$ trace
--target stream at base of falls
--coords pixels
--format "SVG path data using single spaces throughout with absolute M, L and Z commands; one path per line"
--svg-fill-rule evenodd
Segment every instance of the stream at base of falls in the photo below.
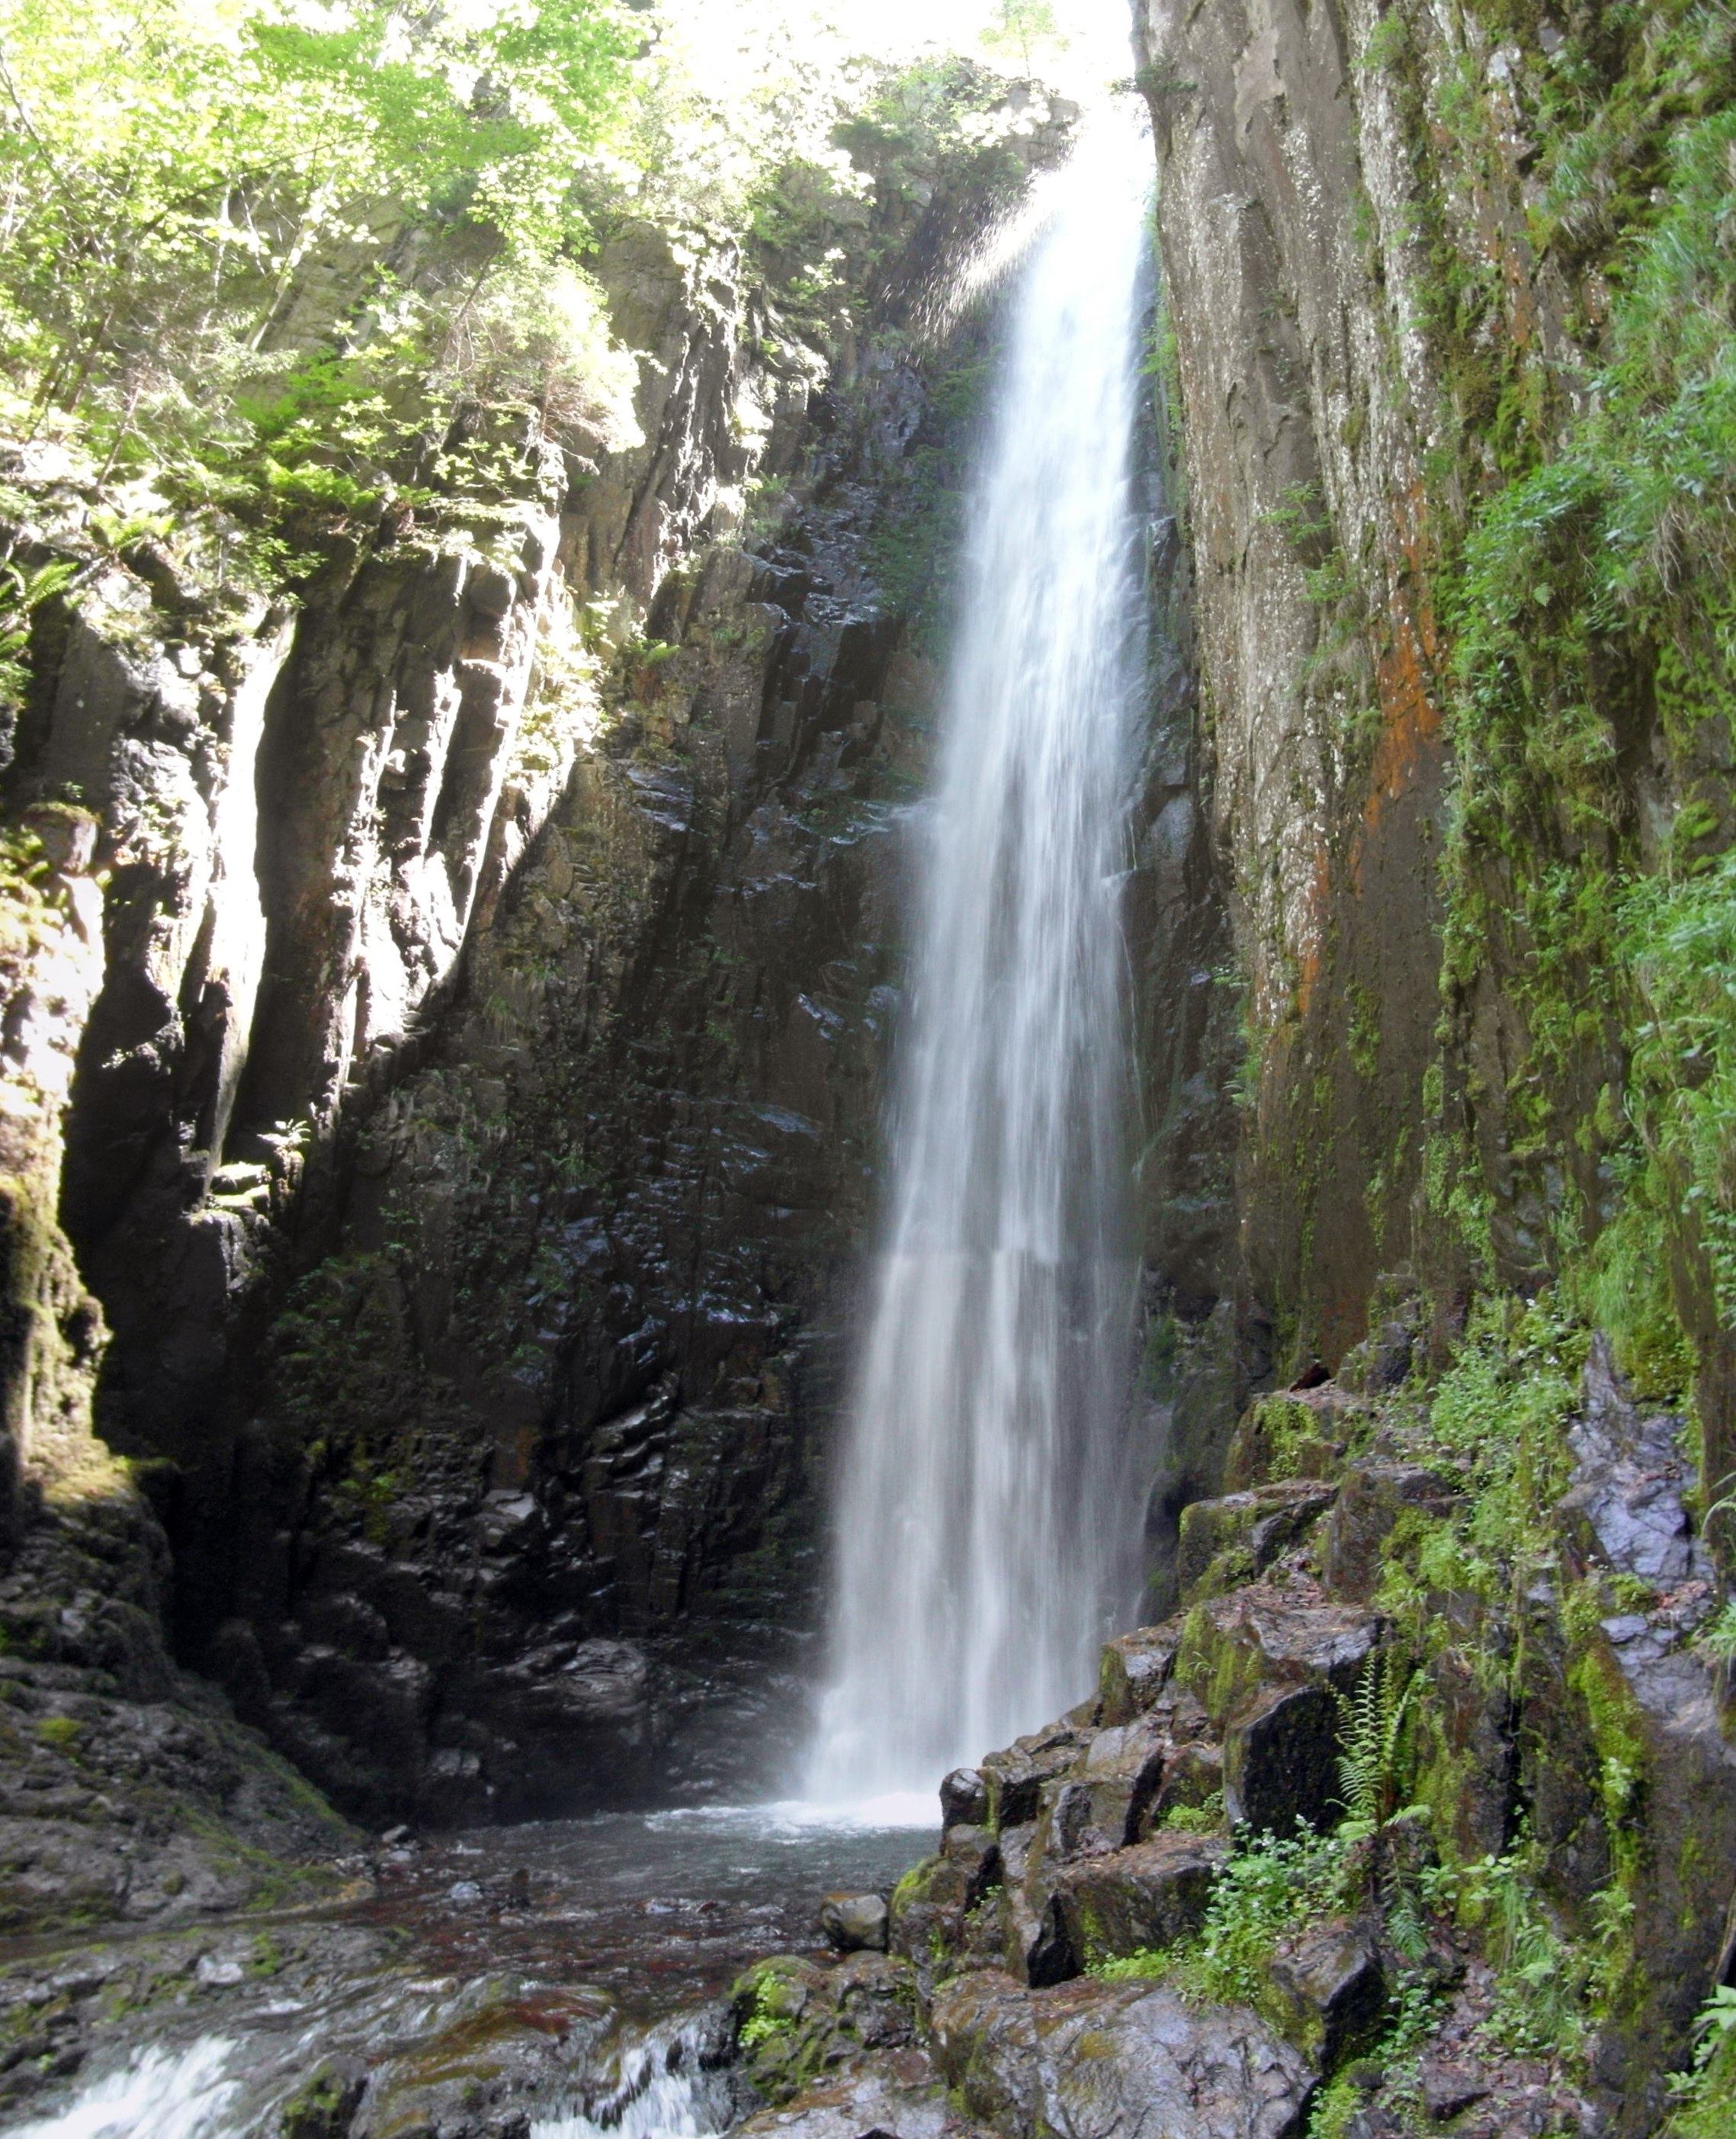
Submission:
M 37 2065 L 49 2083 L 0 2113 L 8 2139 L 276 2139 L 284 2109 L 325 2067 L 333 2101 L 368 2081 L 369 2107 L 389 2097 L 391 2128 L 438 2129 L 441 2106 L 501 2094 L 501 2129 L 524 2139 L 689 2138 L 722 2131 L 741 2112 L 731 2074 L 721 2067 L 721 1995 L 745 1966 L 770 1953 L 819 1950 L 819 1903 L 826 1892 L 887 1892 L 934 1841 L 897 1806 L 886 1822 L 785 1804 L 600 1817 L 475 1831 L 354 1860 L 351 1890 L 327 1906 L 149 1931 L 0 1941 L 0 2017 L 33 2004 L 47 2016 Z M 345 2125 L 306 2121 L 309 2139 Z

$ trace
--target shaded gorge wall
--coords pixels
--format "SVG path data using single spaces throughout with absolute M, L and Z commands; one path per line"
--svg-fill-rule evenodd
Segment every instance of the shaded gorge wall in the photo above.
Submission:
M 320 1784 L 358 1814 L 449 1821 L 761 1786 L 804 1725 L 829 1423 L 877 1159 L 883 1046 L 899 976 L 900 815 L 927 771 L 932 641 L 943 614 L 953 503 L 990 353 L 982 311 L 932 338 L 933 294 L 1068 134 L 1068 108 L 971 77 L 958 93 L 990 115 L 968 144 L 859 129 L 869 197 L 837 208 L 844 278 L 819 316 L 784 291 L 775 238 L 691 256 L 650 224 L 619 227 L 595 262 L 620 342 L 639 353 L 638 444 L 472 412 L 477 434 L 523 473 L 497 495 L 334 531 L 296 600 L 242 610 L 172 539 L 142 538 L 36 613 L 34 679 L 8 778 L 26 864 L 47 879 L 55 842 L 76 847 L 56 929 L 81 947 L 81 999 L 42 963 L 17 981 L 13 1022 L 45 1021 L 44 1079 L 71 1076 L 58 1255 L 86 1308 L 74 1383 L 169 1536 L 174 1647 Z M 89 483 L 23 465 L 42 543 L 78 550 Z M 27 1419 L 18 1433 L 27 1479 L 49 1444 Z M 51 1150 L 30 1192 L 55 1198 Z

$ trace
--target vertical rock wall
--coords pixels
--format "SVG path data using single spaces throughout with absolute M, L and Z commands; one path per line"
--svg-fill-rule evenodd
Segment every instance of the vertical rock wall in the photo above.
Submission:
M 1222 1262 L 1221 1351 L 1181 1333 L 1182 1378 L 1215 1418 L 1191 1443 L 1201 1477 L 1251 1378 L 1293 1386 L 1244 1414 L 1225 1499 L 1191 1510 L 1188 1539 L 1338 1476 L 1345 1451 L 1315 1442 L 1312 1421 L 1372 1401 L 1393 1410 L 1355 1465 L 1436 1461 L 1425 1437 L 1453 1406 L 1438 1375 L 1482 1295 L 1456 1373 L 1532 1312 L 1590 1353 L 1563 1432 L 1528 1438 L 1494 1402 L 1477 1414 L 1465 1506 L 1479 1508 L 1482 1573 L 1424 1561 L 1425 1518 L 1380 1517 L 1366 1573 L 1397 1651 L 1435 1677 L 1455 1760 L 1449 1788 L 1416 1764 L 1444 1861 L 1508 1850 L 1558 1923 L 1621 1970 L 1619 1988 L 1585 1990 L 1582 2076 L 1616 2131 L 1653 2130 L 1707 1990 L 1728 1977 L 1731 1776 L 1726 1689 L 1705 1671 L 1729 1539 L 1719 1519 L 1672 1516 L 1675 1562 L 1636 1581 L 1621 1538 L 1572 1530 L 1582 1505 L 1625 1492 L 1633 1437 L 1655 1436 L 1646 1491 L 1659 1490 L 1697 1405 L 1706 1486 L 1731 1469 L 1731 1290 L 1722 1254 L 1729 1145 L 1707 1125 L 1729 1031 L 1721 986 L 1731 834 L 1729 673 L 1714 625 L 1727 601 L 1728 442 L 1695 428 L 1729 359 L 1726 148 L 1736 76 L 1727 23 L 1691 10 L 1399 0 L 1137 0 L 1137 78 L 1155 118 L 1168 331 L 1161 352 L 1181 434 L 1199 705 L 1191 786 L 1233 946 L 1212 982 L 1240 1025 L 1233 1254 Z M 1513 1723 L 1476 1726 L 1444 1667 L 1455 1624 L 1487 1627 L 1450 1671 Z M 1535 1468 L 1527 1519 L 1482 1497 L 1516 1446 Z M 1494 1383 L 1518 1404 L 1558 1366 L 1542 1349 L 1504 1363 Z M 1610 1746 L 1619 1716 L 1641 1785 L 1601 1798 L 1587 1777 L 1629 1773 Z M 1452 1833 L 1460 1793 L 1494 1809 L 1475 1837 Z M 1672 1130 L 1700 1105 L 1699 1157 Z M 1333 1588 L 1332 1553 L 1292 1568 Z M 1201 1596 L 1260 1561 L 1198 1579 Z
M 1714 32 L 1656 9 L 1623 16 L 1468 0 L 1444 7 L 1249 0 L 1207 10 L 1141 0 L 1137 78 L 1154 115 L 1169 319 L 1163 354 L 1184 443 L 1206 805 L 1233 921 L 1245 1050 L 1237 1195 L 1245 1339 L 1292 1373 L 1335 1363 L 1361 1335 L 1376 1275 L 1406 1269 L 1429 1287 L 1447 1324 L 1469 1279 L 1526 1288 L 1599 1265 L 1592 1251 L 1644 1156 L 1646 1099 L 1629 1074 L 1645 1021 L 1619 918 L 1625 880 L 1707 861 L 1729 843 L 1721 670 L 1703 619 L 1719 598 L 1660 521 L 1649 553 L 1616 514 L 1574 542 L 1575 514 L 1596 492 L 1599 365 L 1650 364 L 1669 392 L 1668 335 L 1624 289 L 1664 276 L 1672 216 L 1682 257 L 1696 244 L 1690 184 L 1670 162 L 1687 125 L 1715 124 L 1730 95 L 1727 52 Z M 1728 1344 L 1696 1227 L 1659 1207 L 1641 1262 L 1674 1268 L 1674 1313 L 1694 1340 L 1714 1460 L 1724 1446 Z M 1699 481 L 1629 409 L 1609 447 L 1631 452 L 1631 486 Z M 1621 556 L 1625 591 L 1600 595 L 1590 552 Z M 1723 1192 L 1679 1179 L 1646 1192 L 1660 1207 Z M 1718 301 L 1711 267 L 1681 302 Z
M 1298 1372 L 1318 1352 L 1333 1362 L 1359 1336 L 1375 1274 L 1417 1253 L 1425 1080 L 1436 1019 L 1438 825 L 1443 770 L 1434 619 L 1418 567 L 1432 536 L 1422 470 L 1438 390 L 1411 317 L 1417 258 L 1403 234 L 1412 175 L 1409 147 L 1381 81 L 1354 65 L 1375 11 L 1269 1 L 1192 12 L 1154 2 L 1139 13 L 1140 78 L 1155 115 L 1172 372 L 1185 448 L 1196 639 L 1213 831 L 1235 918 L 1249 1055 L 1238 1196 L 1250 1342 Z
M 1062 142 L 1065 110 L 1019 91 L 998 143 L 960 151 L 921 184 L 895 174 L 842 234 L 853 278 L 848 327 L 831 339 L 785 321 L 775 273 L 724 245 L 697 259 L 649 223 L 623 225 L 603 247 L 615 333 L 639 363 L 636 443 L 470 409 L 470 443 L 521 472 L 457 508 L 395 512 L 321 536 L 326 561 L 296 601 L 273 609 L 131 529 L 35 620 L 31 698 L 7 780 L 15 814 L 76 796 L 96 881 L 78 880 L 81 991 L 61 990 L 52 1013 L 56 1139 L 30 1161 L 56 1268 L 93 1296 L 77 1397 L 145 1488 L 174 1549 L 175 1646 L 351 1808 L 439 1821 L 586 1807 L 765 1780 L 800 1729 L 845 1284 L 871 1197 L 887 1015 L 897 981 L 902 809 L 926 756 L 928 660 L 879 590 L 931 569 L 980 374 L 984 321 L 924 339 L 934 278 Z M 90 512 L 77 474 L 40 457 L 17 470 L 45 551 Z

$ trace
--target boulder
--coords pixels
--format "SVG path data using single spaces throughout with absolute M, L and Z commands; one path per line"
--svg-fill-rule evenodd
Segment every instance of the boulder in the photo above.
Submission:
M 1316 2074 L 1303 2056 L 1243 2008 L 1191 2007 L 1164 1985 L 1077 1980 L 1052 1989 L 1028 1990 L 1005 1975 L 986 1972 L 962 1978 L 939 1995 L 932 2013 L 932 2056 L 969 2115 L 1012 2139 L 1060 2133 L 1070 2139 L 1298 2139 Z
M 352 2139 L 398 2139 L 424 2131 L 469 2139 L 515 2128 L 526 2100 L 559 2098 L 579 2085 L 614 2018 L 606 2000 L 593 1992 L 555 1990 L 500 1978 L 481 1980 L 439 2029 L 374 2068 L 359 2102 L 345 2106 L 349 2091 L 340 2067 L 325 2093 L 303 2092 L 293 2103 L 309 2136 L 320 2132 L 319 2115 L 326 2114 L 326 2134 Z
M 1351 1465 L 1345 1472 L 1334 1509 L 1325 1524 L 1321 1541 L 1322 1579 L 1334 1595 L 1358 1602 L 1367 1602 L 1377 1588 L 1383 1564 L 1382 1548 L 1403 1515 L 1417 1508 L 1436 1516 L 1447 1514 L 1458 1499 L 1450 1483 L 1427 1468 L 1399 1462 L 1370 1461 Z
M 1384 2024 L 1388 1993 L 1372 1926 L 1358 1921 L 1341 1919 L 1315 1927 L 1288 1944 L 1274 1959 L 1268 1970 L 1274 1989 L 1290 2016 L 1289 2034 L 1313 2061 L 1328 2072 L 1378 2038 Z
M 1102 1650 L 1099 1671 L 1099 1722 L 1105 1726 L 1125 1725 L 1156 1702 L 1166 1684 L 1181 1641 L 1181 1621 L 1175 1618 L 1157 1627 L 1137 1629 L 1109 1641 Z
M 1003 1903 L 1001 1951 L 1005 1970 L 1016 1981 L 1038 1989 L 1065 1982 L 1080 1973 L 1080 1965 L 1064 1923 L 1049 1897 L 1034 1896 L 1024 1888 L 1008 1891 Z
M 1098 1730 L 1073 1767 L 1071 1778 L 1057 1794 L 1049 1815 L 1051 1828 L 1065 1841 L 1065 1856 L 1117 1848 L 1135 1838 L 1140 1821 L 1160 1783 L 1173 1748 L 1164 1719 L 1147 1715 L 1128 1724 Z
M 1298 1543 L 1333 1503 L 1337 1488 L 1312 1479 L 1269 1484 L 1250 1490 L 1191 1504 L 1181 1514 L 1176 1570 L 1182 1603 L 1186 1605 L 1258 1578 L 1284 1552 Z
M 800 1955 L 780 1955 L 757 1963 L 736 1981 L 730 1992 L 730 2013 L 747 2077 L 760 2097 L 775 2106 L 787 2102 L 821 2078 L 872 2053 L 902 2050 L 914 2043 L 918 1984 L 909 1962 L 877 1953 L 858 1952 L 829 1968 Z M 754 2038 L 742 2039 L 751 2020 L 770 2024 Z
M 991 1823 L 998 1830 L 1034 1821 L 1040 1809 L 1044 1785 L 1064 1776 L 1088 1739 L 1090 1732 L 1062 1724 L 1046 1732 L 1034 1733 L 1015 1740 L 1012 1747 L 989 1755 L 980 1765 L 988 1792 Z
M 888 1950 L 916 1960 L 927 1960 L 937 1945 L 944 1951 L 956 1943 L 961 1932 L 965 1914 L 972 1899 L 972 1873 L 969 1865 L 946 1854 L 936 1854 L 922 1860 L 897 1882 L 888 1908 Z
M 801 2090 L 781 2107 L 763 2110 L 735 2128 L 738 2139 L 863 2139 L 868 2134 L 897 2135 L 898 2139 L 952 2139 L 970 2129 L 948 2107 L 944 2087 L 926 2056 L 914 2046 L 862 2058 Z
M 1278 1686 L 1306 1684 L 1351 1692 L 1378 1638 L 1380 1622 L 1374 1614 L 1353 1606 L 1314 1602 L 1309 1595 L 1260 1583 L 1196 1605 L 1186 1614 L 1171 1673 L 1172 1691 L 1191 1695 L 1200 1702 L 1210 1723 L 1220 1728 L 1256 1693 Z
M 981 1826 L 988 1823 L 990 1812 L 990 1790 L 985 1779 L 978 1769 L 961 1768 L 950 1772 L 941 1781 L 940 1794 L 943 1828 L 957 1825 Z
M 1337 1812 L 1341 1788 L 1337 1769 L 1340 1711 L 1332 1688 L 1324 1683 L 1269 1686 L 1256 1693 L 1232 1718 L 1225 1728 L 1223 1750 L 1225 1807 L 1230 1822 L 1288 1836 L 1300 1822 L 1330 1827 Z
M 888 1909 L 885 1898 L 878 1894 L 834 1893 L 823 1898 L 819 1921 L 823 1936 L 834 1950 L 845 1954 L 863 1951 L 885 1951 L 888 1944 Z
M 966 1880 L 965 1900 L 966 1907 L 974 1906 L 1001 1876 L 1002 1853 L 1000 1842 L 988 1827 L 953 1826 L 944 1833 L 941 1854 L 947 1862 L 963 1869 Z
M 1057 1961 L 1063 1949 L 1070 1962 L 1064 1975 L 1076 1975 L 1100 1960 L 1165 1947 L 1196 1930 L 1202 1922 L 1214 1878 L 1230 1849 L 1225 1838 L 1176 1831 L 1065 1869 L 1057 1878 L 1044 1909 L 1051 1932 L 1047 1945 Z

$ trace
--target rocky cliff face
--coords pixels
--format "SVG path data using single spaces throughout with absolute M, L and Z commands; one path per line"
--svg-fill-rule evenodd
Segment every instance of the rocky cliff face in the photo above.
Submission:
M 1335 1361 L 1362 1335 L 1375 1275 L 1406 1266 L 1427 1280 L 1448 1328 L 1467 1285 L 1577 1284 L 1644 1380 L 1680 1389 L 1691 1344 L 1710 1466 L 1724 1471 L 1727 1294 L 1718 1260 L 1722 1192 L 1664 1122 L 1690 1103 L 1646 1035 L 1676 1029 L 1663 908 L 1624 892 L 1633 876 L 1708 867 L 1729 841 L 1722 746 L 1728 693 L 1706 619 L 1717 606 L 1718 513 L 1709 500 L 1693 539 L 1655 501 L 1694 492 L 1695 418 L 1719 344 L 1673 334 L 1669 321 L 1715 314 L 1727 281 L 1695 171 L 1728 125 L 1729 52 L 1700 18 L 1490 5 L 1310 7 L 1272 0 L 1203 12 L 1149 0 L 1137 10 L 1138 78 L 1155 117 L 1168 310 L 1166 358 L 1185 452 L 1195 628 L 1214 850 L 1237 942 L 1246 1057 L 1238 1179 L 1245 1342 L 1294 1372 Z
M 941 1845 L 883 1902 L 834 1897 L 824 1921 L 842 1960 L 785 1956 L 756 1965 L 737 1984 L 733 2017 L 750 2077 L 775 2107 L 747 2128 L 808 2139 L 894 2106 L 902 2129 L 941 2129 L 947 2105 L 1012 2139 L 1132 2129 L 1228 2139 L 1322 2132 L 1389 2139 L 1430 2127 L 1469 2135 L 1650 2132 L 1668 2107 L 1665 2082 L 1708 1982 L 1728 1958 L 1729 1926 L 1704 1889 L 1736 1844 L 1736 1762 L 1720 1724 L 1717 1675 L 1692 1640 L 1708 1607 L 1708 1562 L 1685 1510 L 1678 1419 L 1636 1407 L 1599 1339 L 1573 1375 L 1561 1355 L 1523 1348 L 1550 1331 L 1543 1316 L 1495 1341 L 1485 1325 L 1426 1404 L 1411 1389 L 1328 1383 L 1253 1406 L 1228 1451 L 1237 1491 L 1187 1506 L 1178 1555 L 1181 1611 L 1108 1644 L 1096 1691 L 1064 1716 L 945 1779 Z M 1513 1399 L 1555 1412 L 1572 1455 L 1561 1500 L 1538 1510 L 1578 1610 L 1534 1580 L 1520 1620 L 1499 1582 L 1478 1589 L 1466 1549 L 1489 1541 L 1488 1457 L 1464 1432 L 1465 1397 L 1494 1360 L 1530 1371 Z M 1663 1587 L 1660 1603 L 1597 1615 L 1598 1584 Z M 1442 1570 L 1455 1551 L 1467 1554 L 1451 1589 Z
M 1232 1250 L 1216 1263 L 1217 1306 L 1173 1331 L 1167 1373 L 1197 1417 L 1235 1407 L 1264 1378 L 1295 1387 L 1248 1410 L 1228 1452 L 1229 1501 L 1200 1500 L 1227 1447 L 1220 1431 L 1184 1433 L 1178 1579 L 1202 1600 L 1280 1554 L 1326 1480 L 1339 1497 L 1312 1569 L 1333 1596 L 1376 1600 L 1417 1681 L 1399 1774 L 1434 1809 L 1431 1836 L 1455 1878 L 1482 1855 L 1512 1867 L 1561 1951 L 1583 1936 L 1617 1959 L 1565 1995 L 1590 2035 L 1558 2070 L 1589 2092 L 1571 2128 L 1651 2129 L 1699 2001 L 1729 1975 L 1729 1745 L 1719 1646 L 1717 1492 L 1729 1468 L 1729 1288 L 1723 1258 L 1727 964 L 1729 690 L 1719 641 L 1729 441 L 1709 416 L 1727 362 L 1730 266 L 1717 221 L 1733 88 L 1729 37 L 1696 12 L 1489 4 L 1190 7 L 1142 0 L 1136 76 L 1154 116 L 1167 317 L 1161 354 L 1178 428 L 1199 716 L 1191 800 L 1208 820 L 1200 881 L 1215 888 L 1235 955 L 1212 962 L 1241 1028 Z M 1395 2131 L 1417 2107 L 1471 2129 L 1523 2128 L 1424 2078 L 1406 2103 L 1356 2065 L 1315 2109 L 1331 2131 Z M 1342 1469 L 1347 1436 L 1317 1410 L 1406 1388 L 1427 1439 L 1395 1417 L 1368 1452 L 1401 1466 L 1377 1486 Z M 1443 1436 L 1478 1437 L 1476 1547 L 1444 1553 Z M 1665 1554 L 1638 1550 L 1638 1499 L 1687 1486 Z M 1725 2068 L 1689 2089 L 1682 2130 L 1711 2130 L 1729 2099 Z M 1499 1982 L 1519 1965 L 1511 1930 L 1471 1941 Z M 1596 1323 L 1577 1423 L 1559 1373 Z M 1455 1379 L 1482 1348 L 1505 1361 L 1462 1411 Z M 1367 1520 L 1377 1533 L 1352 1567 L 1332 1540 Z M 1698 1462 L 1682 1471 L 1682 1421 L 1697 1413 Z
M 637 438 L 466 414 L 467 444 L 503 470 L 489 494 L 319 533 L 315 570 L 278 606 L 225 594 L 223 563 L 143 521 L 100 547 L 89 482 L 40 453 L 15 470 L 37 516 L 21 539 L 78 560 L 78 581 L 35 612 L 32 687 L 7 775 L 35 928 L 12 989 L 19 1153 L 17 1476 L 47 1462 L 59 1374 L 87 1451 L 127 1456 L 172 1544 L 174 1642 L 303 1769 L 356 1812 L 451 1821 L 688 1794 L 767 1774 L 801 1730 L 800 1646 L 814 1628 L 820 1477 L 848 1270 L 868 1211 L 887 1009 L 897 978 L 898 815 L 924 761 L 928 664 L 880 587 L 921 588 L 968 433 L 983 322 L 927 330 L 927 294 L 1068 124 L 1020 91 L 976 145 L 912 178 L 904 159 L 834 232 L 851 277 L 828 322 L 792 326 L 765 251 L 682 249 L 650 223 L 622 225 L 597 262 L 620 344 L 638 354 Z
M 1422 472 L 1440 392 L 1415 318 L 1423 261 L 1406 229 L 1416 178 L 1412 147 L 1385 77 L 1355 64 L 1375 14 L 1279 4 L 1187 14 L 1154 5 L 1140 16 L 1141 78 L 1154 110 L 1173 375 L 1182 414 L 1202 720 L 1210 738 L 1214 830 L 1235 922 L 1251 1053 L 1239 1192 L 1241 1260 L 1254 1314 L 1276 1322 L 1284 1362 L 1337 1358 L 1360 1334 L 1377 1270 L 1427 1250 L 1419 1205 L 1425 1079 L 1435 1048 L 1443 756 L 1436 627 L 1421 569 L 1438 535 Z

